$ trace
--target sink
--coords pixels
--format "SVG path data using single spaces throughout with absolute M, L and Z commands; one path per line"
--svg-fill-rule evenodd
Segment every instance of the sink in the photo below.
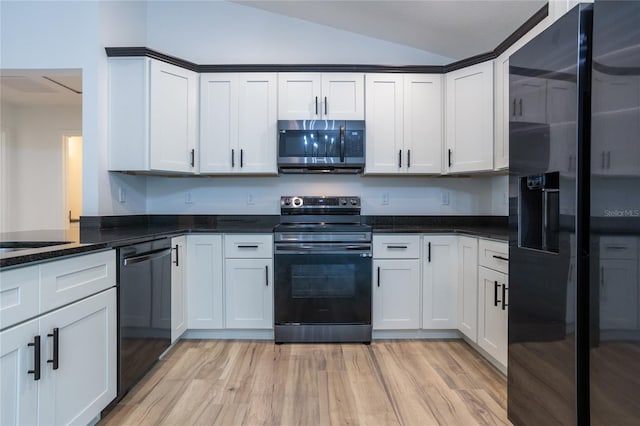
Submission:
M 0 241 L 0 253 L 9 253 L 21 250 L 42 248 L 52 246 L 67 244 L 72 243 L 72 241 Z

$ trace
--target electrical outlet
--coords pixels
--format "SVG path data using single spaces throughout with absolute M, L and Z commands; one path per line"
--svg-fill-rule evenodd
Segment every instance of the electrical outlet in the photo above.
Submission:
M 252 193 L 248 193 L 247 196 L 247 205 L 254 205 L 255 203 L 254 197 Z
M 388 192 L 384 192 L 383 194 L 382 192 L 381 205 L 388 205 L 389 203 L 389 194 Z
M 187 191 L 185 194 L 185 204 L 192 204 L 193 202 L 192 195 L 190 191 Z
M 121 203 L 125 203 L 126 201 L 126 189 L 122 187 L 119 187 L 118 192 L 118 201 Z
M 441 205 L 449 205 L 450 199 L 450 195 L 449 191 L 442 191 L 441 194 Z

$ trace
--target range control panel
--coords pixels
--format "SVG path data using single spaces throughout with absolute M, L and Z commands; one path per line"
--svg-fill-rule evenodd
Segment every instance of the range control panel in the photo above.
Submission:
M 360 208 L 360 197 L 356 196 L 281 196 L 281 209 L 287 210 L 292 209 L 305 209 L 307 208 L 316 210 L 321 209 L 326 211 L 347 209 Z

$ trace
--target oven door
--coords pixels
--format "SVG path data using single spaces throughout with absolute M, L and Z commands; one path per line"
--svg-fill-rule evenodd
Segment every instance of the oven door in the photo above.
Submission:
M 370 244 L 326 243 L 316 244 L 277 244 L 275 248 L 275 275 L 274 292 L 275 296 L 274 307 L 276 325 L 295 324 L 371 324 L 371 302 L 372 256 Z

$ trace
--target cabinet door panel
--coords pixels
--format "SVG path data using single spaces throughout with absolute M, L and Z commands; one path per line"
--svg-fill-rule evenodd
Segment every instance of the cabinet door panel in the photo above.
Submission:
M 479 267 L 479 299 L 478 322 L 478 344 L 499 362 L 506 366 L 507 352 L 507 343 L 508 311 L 506 306 L 508 302 L 504 301 L 505 307 L 503 310 L 502 296 L 508 297 L 507 292 L 503 292 L 503 286 L 508 286 L 507 277 L 505 274 L 488 269 L 484 267 Z
M 0 271 L 0 330 L 17 323 L 34 317 L 38 315 L 40 311 L 39 272 L 39 267 L 36 265 L 10 270 Z
M 188 310 L 188 329 L 219 329 L 223 327 L 223 291 L 222 287 L 223 271 L 222 235 L 189 235 L 187 241 L 187 251 L 189 255 L 187 259 L 187 288 Z
M 458 247 L 458 302 L 457 306 L 458 324 L 458 329 L 473 341 L 477 341 L 477 314 L 478 292 L 478 242 L 476 238 L 466 237 L 460 237 Z
M 373 328 L 378 330 L 387 329 L 419 329 L 420 285 L 420 268 L 419 259 L 415 260 L 374 260 L 373 289 Z
M 197 109 L 198 104 L 197 75 L 193 72 L 168 64 L 153 61 L 151 65 L 150 132 L 150 169 L 157 170 L 184 172 L 191 172 L 195 169 L 191 164 L 191 150 L 195 149 L 197 134 Z
M 442 118 L 442 88 L 440 75 L 430 75 L 410 74 L 404 76 L 404 144 L 406 167 L 407 173 L 424 174 L 422 173 L 438 174 L 442 172 L 443 123 Z
M 173 343 L 187 330 L 187 304 L 186 291 L 185 268 L 185 264 L 187 256 L 186 251 L 186 236 L 181 236 L 172 238 L 172 243 L 173 251 L 172 255 L 171 290 L 171 323 L 172 335 L 171 339 Z
M 36 381 L 33 374 L 26 373 L 34 368 L 34 347 L 27 347 L 28 343 L 33 342 L 35 336 L 39 335 L 38 318 L 1 332 L 0 333 L 0 425 L 34 425 L 38 423 L 38 386 L 43 380 Z M 44 368 L 43 360 L 40 368 Z
M 280 73 L 278 76 L 278 120 L 298 120 L 315 119 L 320 118 L 321 104 L 321 75 L 318 73 Z
M 509 53 L 506 52 L 496 59 L 495 72 L 495 123 L 494 128 L 495 134 L 494 157 L 494 169 L 499 170 L 509 168 L 509 123 L 512 111 L 511 109 L 509 89 Z
M 403 99 L 404 93 L 402 76 L 390 74 L 366 74 L 366 114 L 367 131 L 366 152 L 366 173 L 396 173 L 402 170 L 405 163 L 402 159 L 403 139 Z
M 276 74 L 240 74 L 239 87 L 239 102 L 240 108 L 238 121 L 238 146 L 241 151 L 236 154 L 239 167 L 237 171 L 247 173 L 277 173 L 276 159 L 277 127 L 276 109 L 277 105 Z
M 41 383 L 40 414 L 42 422 L 54 424 L 86 424 L 116 397 L 116 348 L 117 344 L 116 303 L 116 289 L 112 288 L 89 298 L 57 310 L 41 318 L 40 327 L 43 338 L 46 342 L 43 346 L 43 379 Z M 53 370 L 53 364 L 46 361 L 53 358 L 53 337 L 49 337 L 55 328 L 59 329 L 58 369 Z
M 342 73 L 328 73 L 322 75 L 322 114 L 324 119 L 337 120 L 364 120 L 364 74 Z
M 200 145 L 200 172 L 204 173 L 213 172 L 229 172 L 239 167 L 239 157 L 232 159 L 232 148 L 234 155 L 239 156 L 239 152 L 237 152 L 238 138 L 237 128 L 238 124 L 238 83 L 236 74 L 204 74 L 200 76 L 201 82 L 201 109 L 200 118 L 201 122 Z
M 225 259 L 225 294 L 226 328 L 254 329 L 273 329 L 273 268 L 271 259 Z
M 457 323 L 457 236 L 425 236 L 423 249 L 423 317 L 422 328 L 427 329 L 457 329 Z
M 449 151 L 445 152 L 445 162 L 448 166 L 448 172 L 480 171 L 493 169 L 493 107 L 493 62 L 490 61 L 448 73 L 446 77 L 446 111 L 445 115 L 446 143 L 447 149 L 451 151 L 451 163 L 449 166 Z

